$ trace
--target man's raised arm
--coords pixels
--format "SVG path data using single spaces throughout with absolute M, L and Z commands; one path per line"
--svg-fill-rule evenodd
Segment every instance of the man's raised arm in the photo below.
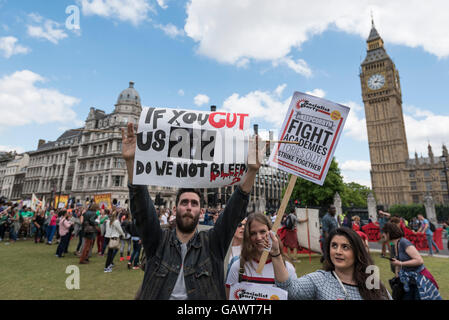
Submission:
M 134 160 L 136 145 L 136 136 L 133 125 L 132 123 L 128 123 L 126 133 L 124 128 L 122 128 L 122 155 L 126 163 L 128 174 L 129 183 L 128 184 L 129 191 L 130 211 L 136 222 L 136 228 L 142 240 L 142 244 L 144 248 L 147 257 L 151 257 L 154 253 L 158 245 L 162 232 L 153 202 L 148 192 L 147 186 L 132 184 L 134 165 Z
M 261 165 L 265 151 L 266 143 L 257 136 L 254 139 L 250 140 L 248 155 L 248 170 L 243 179 L 242 184 L 238 187 L 236 189 L 227 203 L 223 213 L 219 217 L 216 222 L 214 228 L 211 229 L 211 245 L 216 246 L 214 250 L 224 257 L 237 227 L 238 223 L 247 216 L 247 207 L 251 191 L 258 171 Z

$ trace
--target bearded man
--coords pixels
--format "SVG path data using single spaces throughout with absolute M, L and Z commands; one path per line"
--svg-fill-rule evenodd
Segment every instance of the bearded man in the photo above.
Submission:
M 250 143 L 249 152 L 248 170 L 240 186 L 235 189 L 223 212 L 218 218 L 214 226 L 210 230 L 198 232 L 197 227 L 200 215 L 204 212 L 201 193 L 194 188 L 186 189 L 180 189 L 177 195 L 174 210 L 176 214 L 176 226 L 173 230 L 161 228 L 154 205 L 146 186 L 132 184 L 136 137 L 133 125 L 128 123 L 127 134 L 122 128 L 122 155 L 127 164 L 130 207 L 147 258 L 143 282 L 136 298 L 142 300 L 225 300 L 224 267 L 224 258 L 238 225 L 247 215 L 247 207 L 251 190 L 263 157 L 265 144 L 256 137 L 256 143 Z

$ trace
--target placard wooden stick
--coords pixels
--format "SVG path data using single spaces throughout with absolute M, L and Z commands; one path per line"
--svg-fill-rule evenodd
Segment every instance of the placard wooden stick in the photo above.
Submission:
M 309 259 L 309 263 L 311 263 L 311 257 L 310 238 L 309 225 L 309 221 L 308 208 L 306 205 L 306 216 L 307 222 L 306 220 L 307 225 L 307 229 L 308 243 Z
M 296 175 L 290 175 L 290 178 L 288 186 L 284 195 L 278 212 L 274 223 L 272 229 L 273 232 L 276 233 L 280 225 L 283 216 L 287 206 L 294 187 L 296 183 L 297 177 Z M 261 274 L 269 254 L 267 251 L 263 251 L 262 256 L 257 269 L 256 272 L 260 274 Z

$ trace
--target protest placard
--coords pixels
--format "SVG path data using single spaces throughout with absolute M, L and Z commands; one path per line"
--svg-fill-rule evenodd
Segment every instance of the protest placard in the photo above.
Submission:
M 229 300 L 287 300 L 289 294 L 285 290 L 272 286 L 247 282 L 240 282 L 232 285 L 230 289 Z
M 56 208 L 65 208 L 67 206 L 68 202 L 68 195 L 63 195 L 59 196 L 57 194 L 55 197 L 55 201 L 54 203 Z
M 94 199 L 95 203 L 99 205 L 100 208 L 110 209 L 111 207 L 111 193 L 106 193 L 108 194 L 98 194 L 94 195 Z
M 246 162 L 248 150 L 249 128 L 249 115 L 244 113 L 206 112 L 195 110 L 185 110 L 165 108 L 147 108 L 142 110 L 138 126 L 133 178 L 133 184 L 147 185 L 206 188 L 220 187 L 240 184 L 247 170 Z
M 349 112 L 349 108 L 345 106 L 320 98 L 299 92 L 295 92 L 281 130 L 279 140 L 296 141 L 300 143 L 296 145 L 286 144 L 276 144 L 270 157 L 269 164 L 272 166 L 323 186 L 335 150 Z
M 272 229 L 275 233 L 279 226 L 298 176 L 319 185 L 323 185 L 336 147 L 350 109 L 345 106 L 320 98 L 296 91 L 293 96 L 282 127 L 281 127 L 279 140 L 295 141 L 299 144 L 276 143 L 269 159 L 269 165 L 292 174 Z M 268 252 L 263 252 L 256 272 L 261 274 L 268 256 Z M 308 241 L 310 251 L 310 243 L 309 234 Z

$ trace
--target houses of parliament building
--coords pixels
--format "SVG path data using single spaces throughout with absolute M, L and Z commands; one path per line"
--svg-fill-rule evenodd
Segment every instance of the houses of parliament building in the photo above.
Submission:
M 443 144 L 441 155 L 435 154 L 430 144 L 428 146 L 428 157 L 420 157 L 415 153 L 415 158 L 409 158 L 406 134 L 402 109 L 402 97 L 399 73 L 394 63 L 385 50 L 384 43 L 376 29 L 373 21 L 371 30 L 367 42 L 367 53 L 360 69 L 360 75 L 362 94 L 365 110 L 369 147 L 371 166 L 371 178 L 373 191 L 378 204 L 387 207 L 397 204 L 423 203 L 425 195 L 431 195 L 436 204 L 449 204 L 447 167 L 449 166 L 447 148 Z

